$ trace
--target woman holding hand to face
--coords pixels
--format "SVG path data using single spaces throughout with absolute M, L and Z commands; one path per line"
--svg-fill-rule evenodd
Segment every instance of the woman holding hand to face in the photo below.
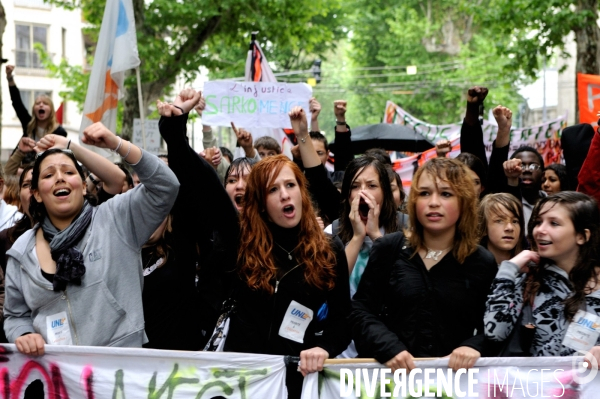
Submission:
M 70 149 L 51 148 L 37 155 L 32 173 L 30 215 L 38 224 L 21 236 L 8 252 L 4 327 L 9 342 L 14 342 L 21 353 L 36 355 L 44 354 L 44 344 L 139 347 L 146 341 L 142 308 L 142 269 L 140 249 L 165 218 L 174 202 L 179 184 L 176 178 L 166 165 L 156 157 L 117 137 L 99 122 L 84 130 L 84 143 L 113 150 L 132 166 L 144 184 L 96 207 L 92 206 L 88 201 L 81 167 Z
M 225 344 L 225 351 L 301 356 L 300 373 L 296 372 L 296 366 L 288 369 L 286 381 L 290 398 L 300 398 L 303 375 L 322 370 L 325 359 L 334 357 L 346 348 L 350 340 L 346 319 L 350 306 L 348 283 L 348 268 L 342 244 L 339 239 L 327 237 L 317 223 L 304 176 L 296 165 L 285 156 L 279 155 L 263 159 L 253 167 L 248 177 L 240 218 L 240 247 L 232 297 L 235 301 L 236 311 L 231 315 L 229 332 Z M 290 111 L 290 119 L 303 144 L 309 143 L 306 116 L 299 106 Z M 301 320 L 293 315 L 304 314 Z
M 475 228 L 477 218 L 477 197 L 466 167 L 458 161 L 445 158 L 433 158 L 418 170 L 413 180 L 408 203 L 411 230 L 385 235 L 374 243 L 369 260 L 353 300 L 351 313 L 352 333 L 360 357 L 372 357 L 394 370 L 415 368 L 413 358 L 449 356 L 449 367 L 455 369 L 472 367 L 484 348 L 483 317 L 488 291 L 497 269 L 494 259 L 488 251 L 477 245 L 477 233 Z

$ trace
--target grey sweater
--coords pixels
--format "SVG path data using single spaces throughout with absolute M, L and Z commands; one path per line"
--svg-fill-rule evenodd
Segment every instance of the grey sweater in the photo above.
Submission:
M 84 257 L 86 272 L 80 285 L 69 284 L 64 292 L 54 292 L 51 283 L 43 277 L 36 254 L 35 241 L 36 226 L 21 236 L 7 253 L 8 259 L 6 278 L 6 298 L 4 306 L 4 329 L 10 343 L 26 332 L 39 332 L 48 343 L 47 327 L 51 317 L 65 311 L 68 319 L 73 345 L 100 346 L 140 347 L 147 341 L 144 331 L 142 304 L 143 279 L 140 249 L 168 214 L 176 198 L 179 185 L 177 178 L 165 164 L 155 156 L 144 152 L 141 161 L 133 167 L 142 184 L 122 195 L 118 195 L 94 209 L 92 220 L 84 236 L 77 245 Z

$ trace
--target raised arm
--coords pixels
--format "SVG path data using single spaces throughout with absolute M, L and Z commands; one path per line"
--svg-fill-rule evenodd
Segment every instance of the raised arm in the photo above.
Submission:
M 489 165 L 487 182 L 488 186 L 486 191 L 492 193 L 503 192 L 507 190 L 507 179 L 504 172 L 503 164 L 508 158 L 510 147 L 510 133 L 512 126 L 512 111 L 505 107 L 499 105 L 492 111 L 498 125 L 498 132 L 496 138 L 493 143 Z
M 166 164 L 157 157 L 142 150 L 128 141 L 121 139 L 107 129 L 94 129 L 90 126 L 84 130 L 83 143 L 90 145 L 94 145 L 101 148 L 111 149 L 117 153 L 128 163 L 137 174 L 142 184 L 124 194 L 119 195 L 99 206 L 96 217 L 112 221 L 115 232 L 122 238 L 123 244 L 139 250 L 165 218 L 169 212 L 175 201 L 179 187 L 179 183 L 176 177 Z
M 13 107 L 21 123 L 23 130 L 24 135 L 28 124 L 32 118 L 22 101 L 19 91 L 14 80 L 13 72 L 15 67 L 12 65 L 6 65 L 6 72 L 7 78 L 9 85 L 9 90 Z
M 460 143 L 461 147 L 461 152 L 468 152 L 478 157 L 484 164 L 486 175 L 488 168 L 488 164 L 483 137 L 483 131 L 478 119 L 478 115 L 479 105 L 482 104 L 488 93 L 488 88 L 476 86 L 469 89 L 467 93 L 467 108 L 465 117 L 461 129 Z
M 179 214 L 177 225 L 187 236 L 197 238 L 202 257 L 207 253 L 209 244 L 212 245 L 212 232 L 217 231 L 219 235 L 219 249 L 223 253 L 222 257 L 237 256 L 237 247 L 239 232 L 238 216 L 236 211 L 212 165 L 202 158 L 190 147 L 185 135 L 185 130 L 188 114 L 199 95 L 188 89 L 183 91 L 178 98 L 182 103 L 175 103 L 180 109 L 168 104 L 160 103 L 158 108 L 161 115 L 159 123 L 159 130 L 167 145 L 168 149 L 169 165 L 181 183 L 181 190 L 174 208 L 174 213 Z M 230 258 L 226 264 L 232 263 Z
M 331 222 L 339 217 L 339 210 L 341 198 L 339 193 L 328 178 L 326 171 L 319 158 L 309 134 L 306 115 L 301 107 L 294 107 L 290 113 L 290 117 L 291 123 L 299 143 L 299 151 L 305 170 L 305 175 L 309 183 L 309 189 L 320 210 Z
M 27 137 L 22 137 L 19 141 L 17 148 L 11 156 L 5 165 L 4 170 L 6 175 L 16 175 L 19 167 L 24 159 L 28 153 L 33 152 L 36 144 L 35 140 Z
M 103 183 L 103 189 L 106 193 L 115 195 L 121 193 L 125 177 L 125 173 L 116 165 L 104 157 L 62 136 L 50 134 L 43 137 L 36 145 L 36 151 L 44 151 L 51 148 L 70 149 L 78 160 L 92 173 L 100 179 Z M 103 134 L 101 130 L 108 130 L 101 122 L 97 122 L 86 129 L 90 135 Z
M 334 112 L 336 121 L 335 134 L 336 151 L 335 154 L 335 161 L 334 165 L 335 171 L 345 171 L 346 167 L 354 158 L 354 156 L 351 145 L 351 131 L 350 127 L 346 122 L 347 101 L 343 100 L 336 100 L 334 103 Z

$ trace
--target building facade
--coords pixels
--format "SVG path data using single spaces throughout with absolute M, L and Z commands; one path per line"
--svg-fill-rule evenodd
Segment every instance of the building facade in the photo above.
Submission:
M 78 140 L 78 134 L 81 121 L 81 114 L 75 103 L 63 101 L 59 92 L 64 90 L 59 79 L 50 77 L 48 70 L 44 69 L 35 48 L 39 44 L 52 58 L 56 65 L 64 58 L 70 65 L 82 65 L 85 61 L 84 40 L 82 30 L 84 26 L 80 10 L 69 11 L 46 3 L 42 0 L 9 0 L 2 3 L 6 11 L 7 23 L 3 38 L 3 56 L 8 60 L 7 64 L 15 65 L 14 80 L 20 91 L 22 100 L 30 113 L 36 96 L 40 94 L 48 94 L 52 99 L 57 110 L 63 102 L 63 126 L 72 140 Z M 0 78 L 3 104 L 2 119 L 2 131 L 0 161 L 4 164 L 22 136 L 22 127 L 12 106 L 6 75 L 3 65 Z

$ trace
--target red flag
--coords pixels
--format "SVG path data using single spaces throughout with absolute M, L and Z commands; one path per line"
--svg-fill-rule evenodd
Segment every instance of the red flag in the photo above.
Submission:
M 56 118 L 59 124 L 63 125 L 63 110 L 64 102 L 61 102 L 60 106 L 59 107 L 55 112 Z
M 584 74 L 577 74 L 578 100 L 580 118 L 580 123 L 588 123 L 595 126 L 597 122 L 598 118 L 597 114 L 600 110 L 600 76 Z

